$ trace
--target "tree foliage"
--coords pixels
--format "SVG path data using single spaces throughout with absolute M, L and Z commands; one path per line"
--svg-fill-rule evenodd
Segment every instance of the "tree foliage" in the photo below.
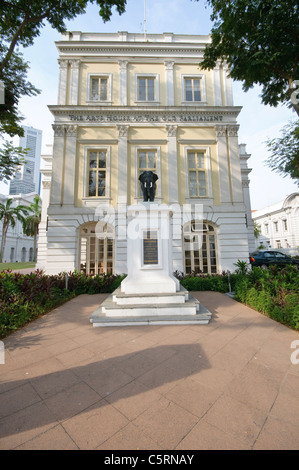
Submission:
M 59 32 L 66 31 L 65 21 L 70 20 L 81 14 L 84 14 L 89 3 L 96 3 L 99 8 L 99 14 L 105 23 L 111 18 L 113 6 L 121 15 L 125 10 L 126 0 L 1 0 L 0 9 L 0 79 L 3 83 L 5 88 L 5 103 L 0 104 L 0 132 L 4 132 L 10 135 L 23 135 L 23 131 L 20 125 L 22 118 L 18 111 L 19 99 L 23 96 L 32 96 L 41 92 L 27 80 L 28 63 L 24 61 L 23 56 L 15 49 L 19 46 L 27 47 L 33 44 L 46 22 Z
M 230 68 L 230 74 L 233 79 L 243 82 L 243 88 L 246 92 L 256 84 L 261 85 L 262 89 L 261 99 L 264 104 L 276 106 L 280 103 L 286 103 L 294 108 L 299 116 L 299 100 L 294 98 L 294 82 L 299 79 L 299 68 L 298 64 L 299 52 L 299 23 L 298 0 L 206 0 L 212 8 L 211 19 L 215 22 L 211 32 L 211 42 L 206 48 L 201 66 L 204 70 L 213 68 L 219 60 L 227 62 Z
M 24 149 L 21 147 L 14 147 L 12 142 L 5 141 L 2 148 L 0 148 L 0 181 L 5 181 L 9 180 L 13 177 L 17 167 L 25 163 L 26 163 L 25 158 L 27 154 L 28 149 Z
M 267 158 L 266 163 L 270 168 L 283 176 L 288 176 L 295 180 L 299 187 L 299 121 L 296 122 L 290 123 L 283 128 L 281 137 L 267 141 L 267 147 L 270 152 L 270 156 Z
M 16 221 L 18 220 L 24 223 L 24 218 L 28 213 L 28 207 L 23 205 L 19 205 L 14 208 L 13 203 L 14 202 L 12 198 L 8 198 L 5 204 L 0 203 L 0 221 L 2 221 L 2 235 L 0 253 L 0 263 L 3 259 L 3 256 L 6 240 L 7 233 L 9 226 L 15 227 Z

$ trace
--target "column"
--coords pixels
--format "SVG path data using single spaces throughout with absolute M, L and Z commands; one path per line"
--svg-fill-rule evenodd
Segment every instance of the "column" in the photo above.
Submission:
M 77 129 L 78 125 L 65 125 L 66 133 L 65 158 L 64 171 L 63 191 L 62 198 L 62 204 L 67 204 L 74 205 L 74 197 L 75 179 L 76 157 L 76 149 Z
M 220 199 L 221 203 L 231 203 L 231 192 L 229 174 L 229 159 L 227 146 L 226 139 L 226 126 L 220 125 L 215 126 L 217 141 L 217 150 L 219 170 Z
M 167 125 L 166 128 L 168 141 L 167 145 L 168 165 L 168 203 L 170 204 L 178 202 L 179 197 L 178 194 L 178 174 L 177 151 L 177 141 L 176 137 L 177 131 L 177 125 Z
M 119 71 L 120 75 L 119 86 L 119 104 L 122 106 L 127 106 L 127 67 L 128 61 L 126 60 L 120 60 L 119 63 Z
M 43 191 L 41 218 L 41 221 L 39 226 L 38 249 L 37 264 L 36 268 L 42 270 L 46 270 L 47 258 L 47 211 L 49 204 L 50 197 L 51 181 L 45 180 L 42 181 Z
M 218 61 L 217 63 L 213 70 L 213 74 L 214 94 L 214 105 L 217 106 L 222 106 L 222 99 L 221 88 L 220 69 L 220 64 Z
M 166 79 L 166 105 L 169 106 L 174 106 L 174 84 L 173 71 L 174 61 L 165 61 Z
M 65 129 L 65 126 L 60 124 L 56 124 L 52 126 L 54 131 L 53 155 L 52 174 L 52 184 L 50 200 L 50 204 L 61 204 L 62 186 L 63 182 L 62 175 L 63 177 L 64 155 Z
M 77 105 L 78 103 L 78 98 L 79 78 L 79 70 L 80 60 L 78 59 L 72 59 L 70 60 L 71 68 L 71 74 L 70 95 L 70 104 L 73 105 Z
M 67 80 L 68 64 L 68 60 L 63 59 L 59 59 L 58 62 L 60 67 L 59 74 L 58 98 L 58 105 L 66 105 L 67 87 Z
M 127 203 L 128 176 L 127 163 L 128 154 L 127 141 L 129 129 L 129 125 L 117 125 L 118 130 L 119 134 L 118 141 L 118 202 Z
M 228 144 L 228 148 L 230 171 L 231 186 L 232 198 L 232 202 L 237 203 L 244 202 L 242 186 L 241 170 L 240 163 L 240 150 L 238 142 L 238 125 L 231 125 L 227 127 Z

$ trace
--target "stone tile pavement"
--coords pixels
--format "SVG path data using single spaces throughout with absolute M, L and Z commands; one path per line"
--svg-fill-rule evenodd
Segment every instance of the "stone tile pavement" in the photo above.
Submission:
M 296 350 L 291 348 L 292 341 L 299 340 L 299 334 L 222 294 L 213 292 L 199 292 L 194 294 L 212 313 L 212 319 L 208 325 L 148 326 L 96 328 L 89 323 L 89 317 L 106 295 L 81 295 L 4 339 L 5 364 L 0 364 L 0 449 L 39 450 L 70 450 L 75 449 L 130 450 L 263 449 L 299 449 L 299 365 Z M 291 353 L 296 361 L 291 362 Z

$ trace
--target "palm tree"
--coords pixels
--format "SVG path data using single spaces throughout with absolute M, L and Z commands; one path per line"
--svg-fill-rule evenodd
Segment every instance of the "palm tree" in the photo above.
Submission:
M 23 205 L 19 205 L 15 207 L 12 206 L 13 202 L 13 198 L 8 198 L 5 204 L 0 203 L 0 220 L 3 224 L 2 231 L 2 236 L 0 254 L 0 263 L 3 259 L 3 255 L 6 241 L 7 232 L 10 225 L 14 228 L 17 220 L 21 221 L 23 224 L 24 218 L 28 213 L 28 207 Z
M 35 195 L 33 202 L 27 207 L 29 214 L 23 221 L 23 231 L 25 235 L 34 237 L 34 257 L 33 261 L 36 262 L 37 260 L 37 238 L 39 231 L 39 226 L 41 219 L 41 212 L 40 197 L 37 195 Z

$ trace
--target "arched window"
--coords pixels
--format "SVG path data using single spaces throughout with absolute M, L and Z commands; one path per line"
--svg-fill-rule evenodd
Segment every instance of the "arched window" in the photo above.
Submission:
M 26 249 L 24 246 L 21 251 L 21 262 L 25 262 L 26 260 Z
M 81 227 L 80 230 L 79 244 L 80 248 L 80 271 L 90 275 L 103 274 L 113 274 L 114 270 L 114 229 L 110 224 L 104 223 L 103 224 L 89 223 Z
M 217 273 L 217 261 L 216 238 L 216 233 L 214 227 L 207 222 L 201 223 L 193 220 L 185 225 L 183 229 L 184 257 L 185 274 L 190 274 L 194 272 L 211 273 L 209 274 Z

